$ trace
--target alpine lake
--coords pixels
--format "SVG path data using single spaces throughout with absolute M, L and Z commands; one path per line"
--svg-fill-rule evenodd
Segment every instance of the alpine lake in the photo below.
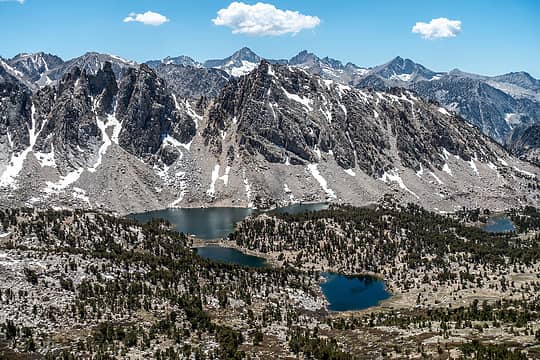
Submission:
M 516 230 L 514 223 L 510 219 L 510 218 L 505 215 L 494 215 L 489 218 L 486 224 L 481 227 L 484 231 L 494 233 L 501 233 L 512 232 Z
M 219 208 L 173 208 L 129 215 L 128 217 L 139 222 L 147 222 L 153 219 L 163 219 L 169 221 L 177 231 L 192 235 L 204 240 L 212 240 L 225 238 L 234 230 L 235 224 L 249 216 L 259 214 L 258 210 L 247 208 L 223 207 Z M 350 276 L 326 272 L 321 274 L 325 280 L 321 283 L 321 289 L 329 304 L 327 308 L 331 311 L 345 311 L 360 310 L 377 305 L 381 301 L 392 296 L 386 289 L 384 281 L 370 276 Z M 235 264 L 252 267 L 262 267 L 269 266 L 264 258 L 246 254 L 236 249 L 209 244 L 208 246 L 194 248 L 197 254 L 212 261 Z M 275 212 L 280 213 L 297 214 L 309 211 L 317 211 L 329 208 L 327 203 L 310 203 L 308 204 L 297 204 L 272 210 L 268 213 Z

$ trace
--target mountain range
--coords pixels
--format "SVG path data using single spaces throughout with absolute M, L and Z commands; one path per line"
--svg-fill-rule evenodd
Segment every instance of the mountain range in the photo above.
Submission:
M 409 59 L 404 59 L 399 56 L 384 64 L 368 68 L 326 57 L 322 58 L 304 50 L 289 59 L 266 59 L 269 63 L 294 66 L 333 81 L 356 88 L 372 88 L 378 90 L 385 90 L 395 87 L 407 88 L 414 91 L 427 100 L 437 101 L 450 111 L 456 111 L 467 120 L 478 127 L 486 134 L 502 144 L 509 142 L 515 129 L 527 127 L 536 123 L 540 115 L 540 80 L 535 79 L 526 72 L 515 72 L 497 76 L 486 76 L 468 73 L 455 69 L 448 72 L 435 72 Z M 199 62 L 185 55 L 147 61 L 146 64 L 152 68 L 173 87 L 176 94 L 183 97 L 215 97 L 230 78 L 245 75 L 255 69 L 263 58 L 248 48 L 242 48 L 227 58 L 210 60 Z M 75 66 L 94 73 L 107 61 L 111 62 L 116 76 L 120 78 L 123 70 L 138 64 L 113 55 L 93 53 L 91 52 L 65 62 L 57 56 L 43 53 L 29 54 L 20 54 L 9 60 L 1 60 L 5 69 L 31 88 L 40 87 L 58 81 L 63 74 Z
M 284 64 L 300 68 L 329 80 L 357 88 L 372 88 L 379 90 L 401 87 L 413 90 L 426 99 L 439 102 L 449 110 L 457 112 L 488 135 L 502 143 L 506 142 L 515 128 L 534 124 L 540 117 L 540 82 L 525 72 L 516 72 L 492 77 L 466 73 L 456 69 L 448 72 L 435 72 L 409 59 L 404 59 L 398 56 L 387 63 L 370 68 L 361 67 L 351 63 L 344 64 L 340 61 L 328 57 L 320 58 L 305 50 L 288 60 L 266 60 L 273 64 Z M 251 72 L 263 58 L 254 53 L 249 48 L 243 48 L 227 58 L 218 60 L 210 60 L 200 63 L 184 56 L 177 58 L 167 58 L 160 61 L 150 61 L 149 65 L 172 63 L 191 66 L 221 69 L 232 76 L 240 76 Z
M 2 204 L 23 206 L 69 206 L 107 209 L 122 213 L 177 206 L 249 206 L 266 207 L 300 201 L 329 201 L 367 204 L 389 193 L 406 202 L 411 201 L 441 212 L 467 206 L 502 208 L 524 204 L 538 204 L 537 183 L 540 171 L 535 165 L 519 159 L 496 141 L 516 138 L 508 135 L 537 120 L 538 82 L 526 73 L 514 73 L 492 78 L 457 72 L 436 73 L 408 59 L 396 58 L 380 67 L 364 68 L 329 58 L 321 58 L 304 51 L 289 60 L 264 60 L 245 47 L 228 58 L 199 63 L 185 56 L 151 61 L 141 65 L 112 55 L 89 53 L 66 62 L 49 53 L 22 54 L 8 60 L 0 60 L 0 182 Z M 516 155 L 525 157 L 518 149 L 523 140 L 508 146 Z

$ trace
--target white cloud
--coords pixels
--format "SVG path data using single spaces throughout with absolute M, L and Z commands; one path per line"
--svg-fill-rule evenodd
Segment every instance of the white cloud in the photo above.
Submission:
M 457 36 L 461 31 L 461 21 L 457 20 L 450 20 L 446 18 L 439 18 L 433 19 L 428 23 L 422 22 L 417 22 L 413 28 L 411 32 L 420 34 L 424 39 L 430 39 L 449 38 Z
M 315 16 L 304 15 L 296 11 L 278 9 L 273 4 L 259 3 L 251 5 L 240 2 L 233 2 L 227 7 L 218 11 L 216 18 L 211 20 L 215 25 L 231 27 L 234 34 L 262 35 L 270 35 L 274 36 L 287 34 L 288 33 L 295 34 L 305 29 L 310 29 L 314 28 L 320 24 L 320 19 Z
M 158 26 L 170 21 L 168 18 L 158 13 L 150 11 L 141 14 L 131 13 L 125 18 L 124 18 L 123 22 L 138 22 L 142 23 L 146 25 Z
M 0 2 L 13 2 L 11 1 L 17 2 L 21 4 L 24 4 L 25 2 L 25 0 L 0 0 Z

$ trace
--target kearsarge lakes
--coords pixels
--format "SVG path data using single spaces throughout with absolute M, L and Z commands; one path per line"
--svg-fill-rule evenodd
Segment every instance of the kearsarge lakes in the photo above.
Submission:
M 224 238 L 233 231 L 236 223 L 251 215 L 256 215 L 259 211 L 249 208 L 176 208 L 129 215 L 132 219 L 142 222 L 160 218 L 169 221 L 177 231 L 186 233 L 208 241 Z M 360 276 L 347 276 L 334 273 L 326 272 L 321 274 L 324 279 L 321 285 L 321 289 L 329 304 L 329 310 L 336 311 L 361 310 L 376 305 L 381 301 L 390 297 L 390 293 L 385 288 L 384 281 L 372 277 Z M 247 254 L 233 248 L 211 245 L 194 248 L 198 255 L 214 261 L 237 264 L 245 266 L 256 267 L 270 266 L 264 258 Z M 327 203 L 312 203 L 310 204 L 297 204 L 272 210 L 273 212 L 295 214 L 307 211 L 316 211 L 329 208 Z
M 234 230 L 235 224 L 252 215 L 257 215 L 260 211 L 249 208 L 173 208 L 129 215 L 132 219 L 142 222 L 160 218 L 169 221 L 177 231 L 185 233 L 207 241 L 225 238 Z M 380 301 L 390 298 L 391 294 L 386 290 L 384 281 L 368 276 L 349 276 L 328 272 L 320 273 L 324 279 L 321 285 L 321 289 L 329 304 L 329 311 L 342 311 L 361 310 L 378 305 Z M 208 245 L 194 248 L 198 255 L 214 261 L 235 264 L 252 267 L 260 267 L 269 266 L 265 258 L 244 253 L 237 249 L 209 244 Z M 488 232 L 505 232 L 515 230 L 514 225 L 506 216 L 498 215 L 490 218 L 482 228 Z M 329 208 L 327 203 L 311 203 L 309 204 L 297 204 L 272 210 L 274 212 L 282 213 L 297 214 L 308 211 L 316 211 Z

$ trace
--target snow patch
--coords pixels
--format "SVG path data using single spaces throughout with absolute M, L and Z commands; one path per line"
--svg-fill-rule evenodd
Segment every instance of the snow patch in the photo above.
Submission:
M 519 167 L 514 166 L 513 168 L 518 172 L 524 175 L 525 175 L 530 178 L 535 178 L 536 176 L 536 175 L 532 173 L 518 168 Z
M 192 141 L 188 143 L 182 143 L 170 135 L 167 135 L 163 140 L 162 144 L 165 146 L 168 145 L 179 148 L 180 147 L 182 147 L 189 151 L 192 143 Z
M 443 151 L 441 155 L 440 153 L 440 155 L 443 159 L 448 160 L 448 159 L 452 154 L 445 148 L 443 148 Z
M 501 158 L 497 158 L 498 163 L 499 162 L 504 166 L 509 166 L 507 162 L 503 159 Z
M 332 121 L 332 114 L 327 108 L 323 109 L 322 108 L 320 109 L 323 114 L 326 118 L 329 123 L 333 122 Z
M 48 153 L 35 152 L 34 155 L 42 167 L 56 167 L 55 159 L 54 146 L 55 145 L 51 144 L 51 151 Z
M 242 66 L 234 67 L 229 69 L 225 69 L 229 74 L 235 77 L 237 77 L 248 74 L 256 68 L 257 68 L 257 64 L 255 63 L 244 60 L 241 61 Z
M 211 181 L 208 191 L 207 189 L 207 194 L 211 196 L 214 196 L 215 194 L 215 184 L 219 176 L 220 165 L 218 164 L 216 164 L 213 171 L 212 172 L 211 177 Z
M 4 66 L 7 72 L 11 73 L 11 74 L 16 76 L 22 78 L 24 77 L 23 73 L 11 66 L 2 60 L 0 58 L 0 65 Z
M 231 169 L 230 166 L 227 166 L 225 170 L 225 174 L 218 178 L 223 181 L 225 186 L 227 186 L 228 185 L 229 175 Z
M 412 74 L 395 74 L 391 76 L 391 79 L 396 80 L 398 80 L 406 82 L 410 81 L 412 77 Z
M 408 192 L 414 196 L 419 200 L 419 196 L 409 189 L 407 188 L 399 174 L 397 169 L 395 169 L 390 172 L 385 172 L 379 180 L 380 180 L 386 183 L 391 182 L 396 182 L 400 188 Z
M 317 164 L 309 164 L 307 167 L 308 170 L 315 179 L 317 180 L 321 187 L 326 193 L 330 198 L 337 198 L 337 197 L 334 191 L 328 187 L 328 184 L 325 178 L 321 175 Z
M 88 196 L 86 195 L 86 191 L 83 189 L 77 187 L 73 187 L 73 191 L 72 195 L 74 199 L 75 198 L 83 201 L 89 204 L 90 206 L 90 200 Z
M 356 176 L 356 173 L 354 172 L 352 168 L 344 170 L 345 172 L 346 173 L 351 176 L 354 177 Z
M 473 159 L 472 158 L 469 162 L 469 164 L 473 171 L 476 175 L 477 176 L 479 176 L 479 172 L 477 167 L 476 164 L 475 164 Z
M 420 170 L 417 171 L 416 174 L 417 177 L 422 177 L 422 176 L 424 172 L 424 170 L 422 164 L 420 164 Z
M 243 172 L 243 181 L 245 189 L 246 196 L 248 201 L 248 207 L 253 207 L 253 203 L 251 199 L 252 197 L 252 188 L 250 183 L 245 175 L 245 169 Z
M 287 196 L 288 194 L 289 199 L 291 202 L 295 202 L 295 198 L 293 194 L 291 189 L 290 189 L 286 183 L 284 185 L 284 191 Z
M 438 113 L 439 112 L 445 115 L 450 116 L 451 114 L 443 107 L 439 107 L 438 109 Z
M 40 130 L 36 131 L 35 106 L 32 103 L 31 110 L 31 128 L 28 128 L 29 136 L 29 146 L 20 153 L 18 154 L 13 154 L 10 162 L 2 174 L 0 178 L 0 187 L 7 187 L 16 188 L 16 179 L 23 167 L 25 161 L 28 154 L 32 151 L 37 139 L 45 124 L 44 121 Z
M 61 177 L 59 181 L 55 183 L 48 181 L 46 183 L 47 187 L 43 191 L 46 193 L 50 194 L 54 193 L 58 193 L 62 191 L 67 188 L 78 180 L 84 169 L 80 168 Z
M 516 125 L 519 125 L 521 121 L 520 120 L 520 114 L 514 113 L 506 113 L 505 116 L 505 120 L 511 129 L 512 128 Z
M 447 173 L 451 176 L 453 176 L 452 172 L 449 166 L 448 167 L 448 163 L 445 163 L 443 166 L 442 171 L 446 172 Z
M 114 116 L 115 112 L 114 110 L 113 114 L 108 114 L 107 117 L 107 126 L 113 126 L 113 131 L 111 137 L 111 141 L 116 144 L 120 143 L 119 142 L 119 136 L 122 129 L 122 123 L 117 119 L 115 115 Z
M 268 75 L 274 77 L 276 77 L 276 75 L 273 69 L 272 65 L 269 64 L 268 67 Z
M 313 150 L 317 156 L 320 161 L 322 157 L 321 152 L 318 146 L 316 145 L 315 144 L 314 150 Z
M 106 153 L 108 148 L 112 143 L 109 137 L 106 132 L 107 128 L 107 126 L 102 120 L 101 121 L 97 115 L 96 118 L 97 125 L 100 130 L 102 134 L 102 137 L 103 143 L 99 149 L 98 152 L 98 158 L 95 164 L 90 168 L 88 168 L 89 173 L 90 172 L 95 172 L 100 165 L 101 165 L 103 157 Z
M 195 128 L 198 129 L 200 122 L 202 122 L 203 117 L 195 112 L 191 106 L 188 100 L 186 98 L 185 103 L 187 113 L 193 120 L 195 124 Z M 176 101 L 176 97 L 173 95 L 174 102 L 177 109 L 180 109 L 179 106 L 178 102 Z
M 287 91 L 284 87 L 280 88 L 282 89 L 287 98 L 301 104 L 305 107 L 311 112 L 313 109 L 311 105 L 312 101 L 312 100 L 308 98 L 304 98 L 296 94 L 292 94 L 288 92 Z
M 439 185 L 443 185 L 443 183 L 434 173 L 430 171 L 431 172 L 429 172 L 432 177 L 436 180 Z

